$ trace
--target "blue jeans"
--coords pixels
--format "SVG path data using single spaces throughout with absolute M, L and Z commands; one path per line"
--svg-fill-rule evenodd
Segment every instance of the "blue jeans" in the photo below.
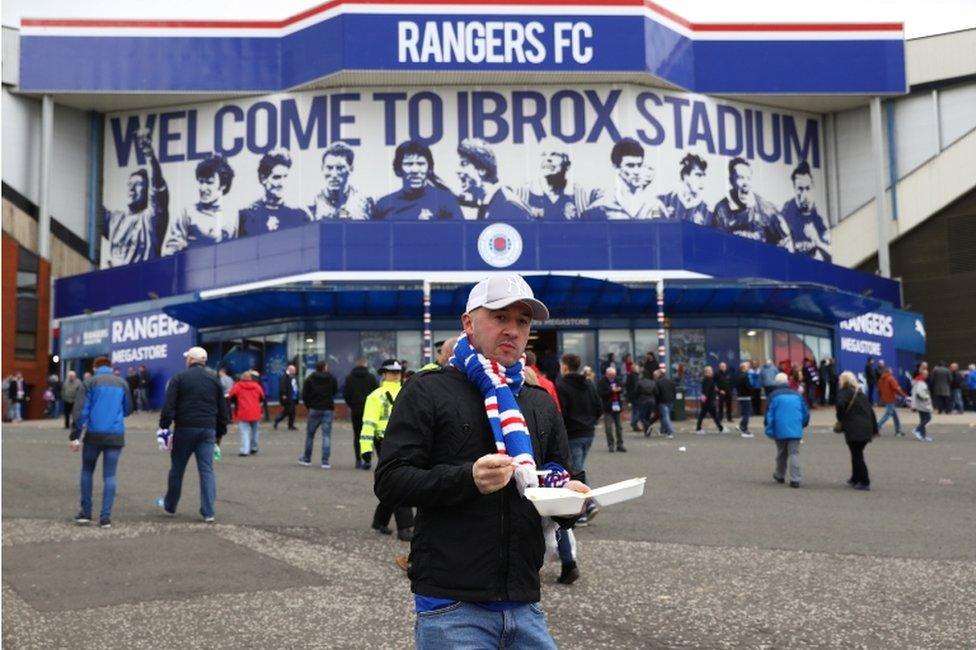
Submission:
M 175 512 L 181 495 L 183 476 L 191 455 L 195 455 L 200 482 L 200 514 L 205 518 L 215 516 L 216 481 L 213 466 L 213 459 L 215 440 L 215 430 L 203 428 L 177 428 L 173 435 L 173 448 L 171 452 L 171 466 L 168 477 L 168 488 L 164 500 L 164 509 L 171 513 Z
M 417 614 L 415 626 L 415 642 L 417 650 L 441 650 L 447 648 L 496 648 L 536 650 L 557 648 L 548 630 L 545 615 L 538 603 L 524 604 L 502 612 L 494 612 L 472 603 L 458 602 L 441 608 Z
M 631 411 L 631 415 L 630 420 L 631 428 L 635 431 L 638 427 L 638 423 L 640 419 L 640 410 L 639 405 L 634 401 L 630 401 Z
M 306 439 L 303 460 L 310 462 L 317 428 L 321 425 L 322 429 L 322 445 L 321 464 L 329 464 L 331 448 L 331 434 L 334 414 L 334 410 L 325 410 L 309 409 L 307 423 Z
M 593 442 L 593 435 L 586 437 L 568 439 L 572 462 L 574 467 L 570 469 L 571 473 L 578 473 L 584 470 L 585 461 L 589 450 Z
M 258 427 L 258 421 L 239 421 L 240 441 L 240 454 L 249 454 L 258 450 L 258 438 L 259 434 Z
M 742 431 L 748 432 L 749 421 L 752 414 L 752 408 L 751 395 L 749 399 L 738 399 L 739 410 L 740 414 L 740 421 L 739 426 Z
M 556 531 L 557 543 L 557 550 L 559 558 L 562 564 L 568 564 L 575 561 L 574 552 L 574 541 L 571 530 L 564 530 L 560 529 Z
M 921 437 L 927 437 L 926 426 L 931 421 L 932 417 L 931 412 L 919 411 L 920 423 L 916 426 L 915 430 L 923 436 Z
M 962 389 L 952 389 L 951 394 L 951 401 L 950 412 L 957 410 L 961 413 L 964 413 L 963 393 Z
M 97 444 L 85 443 L 82 449 L 82 468 L 80 481 L 81 503 L 81 512 L 87 515 L 91 515 L 92 507 L 93 476 L 99 455 L 103 455 L 103 483 L 102 504 L 100 517 L 110 517 L 116 492 L 116 472 L 119 459 L 122 451 L 122 447 Z
M 901 424 L 894 401 L 891 403 L 885 405 L 885 411 L 878 423 L 879 434 L 886 421 L 890 418 L 893 420 L 896 434 L 901 434 Z
M 661 434 L 672 435 L 674 432 L 671 417 L 672 404 L 658 403 L 657 406 L 661 423 Z

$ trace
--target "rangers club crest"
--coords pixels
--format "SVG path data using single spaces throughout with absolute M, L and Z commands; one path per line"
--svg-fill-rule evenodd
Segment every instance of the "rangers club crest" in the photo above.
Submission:
M 486 263 L 495 268 L 504 268 L 510 266 L 518 260 L 522 252 L 523 244 L 521 236 L 515 228 L 507 224 L 494 224 L 485 228 L 481 233 L 478 240 L 478 250 L 481 257 Z

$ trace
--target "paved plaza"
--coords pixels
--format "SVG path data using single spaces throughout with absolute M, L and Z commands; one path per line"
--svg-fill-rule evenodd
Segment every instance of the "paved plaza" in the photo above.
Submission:
M 870 493 L 847 489 L 848 453 L 841 437 L 831 432 L 832 410 L 817 410 L 802 449 L 803 487 L 793 490 L 772 482 L 774 447 L 764 436 L 694 435 L 686 419 L 674 440 L 628 434 L 626 454 L 607 454 L 600 429 L 588 461 L 590 484 L 599 485 L 635 476 L 648 476 L 646 496 L 607 509 L 579 531 L 581 580 L 569 587 L 557 584 L 558 563 L 543 568 L 543 601 L 556 642 L 563 648 L 976 648 L 976 416 L 935 416 L 932 444 L 892 436 L 891 428 L 865 452 L 874 487 Z M 262 427 L 259 455 L 239 459 L 236 427 L 225 438 L 224 457 L 218 464 L 217 524 L 208 525 L 199 520 L 196 472 L 191 462 L 177 517 L 164 517 L 151 504 L 164 488 L 169 457 L 156 448 L 154 418 L 137 414 L 128 420 L 127 445 L 121 459 L 112 530 L 74 526 L 80 458 L 68 450 L 66 433 L 53 421 L 4 425 L 2 432 L 3 647 L 8 648 L 400 648 L 412 646 L 413 613 L 408 580 L 392 561 L 408 545 L 371 532 L 372 474 L 354 469 L 350 424 L 341 420 L 334 429 L 331 471 L 296 464 L 305 434 Z M 102 481 L 98 472 L 95 496 L 96 510 Z

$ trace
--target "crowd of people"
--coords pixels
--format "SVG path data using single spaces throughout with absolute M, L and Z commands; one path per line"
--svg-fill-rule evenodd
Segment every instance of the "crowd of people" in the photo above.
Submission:
M 295 364 L 288 365 L 278 383 L 281 409 L 273 426 L 285 421 L 295 430 L 296 407 L 303 403 L 308 412 L 305 441 L 297 463 L 310 467 L 317 433 L 322 432 L 320 468 L 330 470 L 331 436 L 337 397 L 342 394 L 351 412 L 356 467 L 369 471 L 376 464 L 374 491 L 378 499 L 370 527 L 379 534 L 392 535 L 411 544 L 411 553 L 395 559 L 411 580 L 417 614 L 416 643 L 419 648 L 443 647 L 460 638 L 495 642 L 512 615 L 531 647 L 553 647 L 540 606 L 539 568 L 547 556 L 562 563 L 558 582 L 569 586 L 581 576 L 574 528 L 589 525 L 600 509 L 586 498 L 575 516 L 542 518 L 522 495 L 528 487 L 561 487 L 587 493 L 586 461 L 602 420 L 608 453 L 626 453 L 622 426 L 629 406 L 631 427 L 649 437 L 660 422 L 660 435 L 674 438 L 671 409 L 682 396 L 652 352 L 638 364 L 629 353 L 618 363 L 612 353 L 602 362 L 599 379 L 573 352 L 559 356 L 556 374 L 542 369 L 536 355 L 526 349 L 531 322 L 548 318 L 548 311 L 519 276 L 488 278 L 472 288 L 458 337 L 436 343 L 437 359 L 408 377 L 400 360 L 390 358 L 372 370 L 362 358 L 341 384 L 323 361 L 299 383 Z M 831 402 L 836 412 L 835 432 L 843 434 L 852 460 L 848 485 L 857 490 L 872 489 L 863 451 L 890 417 L 901 432 L 894 400 L 908 399 L 921 418 L 914 435 L 924 441 L 935 395 L 944 396 L 942 381 L 932 379 L 926 362 L 920 364 L 908 395 L 885 367 L 870 385 L 844 370 L 833 383 L 829 358 L 819 368 L 809 359 L 797 369 L 743 362 L 735 373 L 725 363 L 703 368 L 696 433 L 707 415 L 723 433 L 737 403 L 740 435 L 751 438 L 750 418 L 763 416 L 764 433 L 777 444 L 773 480 L 797 489 L 801 484 L 800 447 L 813 403 Z M 221 458 L 219 445 L 231 421 L 239 424 L 241 458 L 259 453 L 259 423 L 268 417 L 268 400 L 256 371 L 245 371 L 237 377 L 207 368 L 207 351 L 196 345 L 185 352 L 186 369 L 169 380 L 159 417 L 158 444 L 171 457 L 166 490 L 155 502 L 169 516 L 177 514 L 186 466 L 193 455 L 200 475 L 200 515 L 204 522 L 215 522 L 217 483 L 213 463 Z M 98 458 L 102 459 L 104 485 L 98 525 L 110 528 L 117 469 L 125 442 L 125 417 L 135 409 L 140 385 L 130 371 L 124 380 L 105 357 L 98 357 L 92 375 L 82 380 L 69 373 L 61 389 L 66 409 L 72 412 L 70 448 L 82 452 L 79 525 L 93 521 L 92 484 Z M 887 409 L 879 422 L 872 407 L 875 388 Z M 13 381 L 11 391 L 27 391 Z

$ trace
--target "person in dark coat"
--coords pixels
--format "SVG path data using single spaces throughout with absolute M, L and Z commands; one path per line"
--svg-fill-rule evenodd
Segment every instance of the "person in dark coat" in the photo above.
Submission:
M 346 376 L 341 391 L 346 403 L 349 408 L 353 427 L 354 449 L 357 469 L 371 469 L 371 465 L 364 462 L 361 457 L 359 442 L 363 424 L 363 414 L 367 396 L 380 386 L 376 376 L 369 370 L 367 358 L 360 358 L 350 373 Z
M 719 421 L 726 419 L 730 424 L 733 420 L 732 411 L 732 374 L 725 362 L 720 362 L 715 375 L 716 386 L 718 391 L 717 402 L 718 417 Z
M 854 373 L 846 371 L 839 376 L 839 390 L 836 403 L 836 418 L 841 424 L 846 443 L 850 451 L 852 468 L 851 478 L 846 482 L 850 487 L 860 490 L 870 490 L 870 478 L 864 458 L 864 449 L 873 438 L 879 435 L 879 429 L 875 413 L 868 398 L 859 388 Z
M 701 383 L 701 390 L 699 410 L 695 433 L 698 434 L 703 434 L 702 423 L 706 415 L 710 415 L 717 427 L 720 433 L 727 433 L 728 430 L 723 426 L 716 411 L 716 403 L 718 399 L 718 390 L 714 375 L 713 369 L 709 366 L 705 366 Z
M 864 378 L 866 386 L 866 390 L 868 398 L 872 405 L 875 403 L 875 388 L 878 377 L 873 357 L 868 356 L 864 370 Z
M 287 418 L 288 430 L 298 430 L 294 425 L 296 414 L 296 406 L 300 396 L 298 380 L 296 376 L 297 372 L 297 367 L 293 364 L 289 364 L 279 380 L 279 402 L 282 408 L 281 413 L 274 419 L 273 428 L 276 429 L 281 421 Z

